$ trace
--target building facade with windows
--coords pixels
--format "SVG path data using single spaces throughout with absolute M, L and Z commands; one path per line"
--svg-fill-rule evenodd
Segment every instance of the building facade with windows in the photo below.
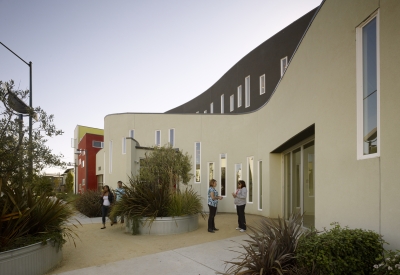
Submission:
M 155 146 L 155 131 L 160 131 L 160 145 L 168 144 L 169 129 L 174 129 L 174 147 L 191 154 L 194 178 L 189 184 L 202 196 L 205 211 L 207 206 L 208 181 L 214 177 L 217 181 L 220 194 L 225 197 L 218 205 L 219 212 L 236 212 L 231 194 L 235 191 L 238 179 L 245 179 L 248 189 L 246 212 L 269 217 L 287 216 L 292 212 L 298 210 L 305 212 L 304 226 L 317 228 L 330 227 L 330 223 L 337 222 L 344 226 L 373 230 L 383 235 L 393 248 L 400 249 L 400 201 L 398 197 L 400 188 L 399 158 L 400 154 L 400 77 L 399 59 L 400 37 L 397 33 L 400 22 L 400 2 L 392 0 L 326 0 L 321 3 L 292 56 L 286 61 L 278 56 L 278 62 L 287 63 L 287 67 L 267 101 L 261 106 L 249 112 L 228 113 L 230 101 L 227 93 L 224 115 L 220 113 L 218 102 L 214 101 L 213 112 L 203 113 L 205 108 L 188 112 L 156 114 L 124 113 L 107 115 L 104 120 L 104 149 L 97 154 L 98 165 L 104 166 L 106 182 L 115 187 L 117 180 L 128 181 L 128 175 L 137 171 L 145 147 Z M 268 84 L 268 72 L 260 71 L 249 79 L 255 78 L 257 84 L 250 83 L 251 107 L 253 103 L 253 89 L 259 90 L 258 83 L 259 77 L 265 74 L 265 79 Z M 121 155 L 122 137 L 126 139 L 127 153 Z M 126 135 L 130 129 L 135 129 L 134 139 Z M 235 80 L 232 93 L 239 90 Z M 242 77 L 244 94 L 246 76 Z M 211 102 L 207 101 L 204 106 L 210 106 Z M 266 83 L 265 92 L 269 89 Z M 246 103 L 243 97 L 243 108 Z

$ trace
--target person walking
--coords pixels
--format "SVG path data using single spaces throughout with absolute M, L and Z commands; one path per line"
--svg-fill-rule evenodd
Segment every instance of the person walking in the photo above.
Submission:
M 238 219 L 238 226 L 235 230 L 240 230 L 240 232 L 244 232 L 246 231 L 246 227 L 245 210 L 247 194 L 247 190 L 245 181 L 239 179 L 238 184 L 238 188 L 236 192 L 232 193 L 236 207 Z
M 218 191 L 214 188 L 217 186 L 217 182 L 215 179 L 211 179 L 209 183 L 208 198 L 209 215 L 208 224 L 208 232 L 213 233 L 214 233 L 220 229 L 215 228 L 215 223 L 214 219 L 217 211 L 218 201 L 218 200 L 222 200 L 224 198 L 222 196 L 218 196 Z
M 105 223 L 106 225 L 106 218 L 109 212 L 111 205 L 114 201 L 114 196 L 110 190 L 108 185 L 105 185 L 103 188 L 101 199 L 102 209 L 101 207 L 102 213 L 102 219 L 103 227 L 100 229 L 104 229 L 106 228 Z M 111 222 L 111 225 L 113 225 L 113 222 Z
M 122 197 L 125 193 L 125 189 L 122 186 L 122 181 L 118 181 L 117 184 L 118 184 L 118 188 L 115 189 L 116 197 L 116 202 L 120 201 Z M 112 224 L 117 223 L 117 216 L 115 216 Z M 121 223 L 124 223 L 124 216 L 121 216 Z

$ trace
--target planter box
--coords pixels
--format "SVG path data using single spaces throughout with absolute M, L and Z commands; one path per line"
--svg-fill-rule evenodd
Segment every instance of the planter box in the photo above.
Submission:
M 178 217 L 164 217 L 156 218 L 151 225 L 148 221 L 143 227 L 143 225 L 147 218 L 142 218 L 142 223 L 139 227 L 139 234 L 162 235 L 167 235 L 178 234 L 193 231 L 198 229 L 198 214 L 195 215 Z M 127 218 L 126 223 L 125 232 L 132 233 L 131 222 Z
M 49 271 L 55 267 L 61 262 L 62 258 L 62 250 L 59 250 L 49 242 L 45 245 L 39 243 L 16 249 L 0 253 L 0 274 L 9 275 L 40 275 L 44 274 Z

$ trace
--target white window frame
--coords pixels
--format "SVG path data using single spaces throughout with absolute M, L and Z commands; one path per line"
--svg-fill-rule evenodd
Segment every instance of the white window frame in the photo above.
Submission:
M 234 111 L 234 95 L 233 93 L 230 97 L 230 112 Z
M 195 142 L 194 145 L 194 178 L 194 182 L 197 184 L 201 183 L 201 177 L 202 179 L 201 172 L 201 142 Z M 197 152 L 196 148 L 198 143 L 200 145 L 199 152 L 199 180 L 198 182 L 196 176 L 197 166 L 196 168 L 197 162 Z
M 288 58 L 287 56 L 283 58 L 282 58 L 280 62 L 281 68 L 280 67 L 281 71 L 281 77 L 282 77 L 286 70 L 288 66 Z M 283 63 L 285 60 L 285 66 Z
M 213 113 L 213 103 L 214 102 L 210 103 L 210 113 Z
M 82 168 L 86 167 L 85 166 L 85 161 L 83 159 L 82 164 Z
M 356 61 L 357 83 L 357 158 L 358 160 L 374 158 L 380 156 L 380 112 L 380 45 L 379 43 L 380 39 L 380 35 L 379 28 L 380 30 L 379 10 L 375 12 L 365 21 L 356 28 L 356 45 L 357 49 L 356 54 Z M 377 52 L 377 119 L 377 152 L 372 154 L 364 155 L 363 144 L 363 124 L 364 122 L 363 105 L 363 45 L 362 32 L 364 27 L 376 17 L 376 26 L 377 34 L 376 32 L 377 46 L 376 48 Z
M 250 75 L 245 78 L 245 108 L 246 108 L 250 106 Z
M 122 154 L 126 154 L 126 138 L 123 137 L 122 140 Z
M 224 112 L 224 94 L 222 94 L 221 97 L 221 114 L 225 113 Z
M 161 145 L 161 130 L 155 130 L 155 145 L 160 147 Z M 157 133 L 159 133 L 159 142 L 157 139 Z
M 261 161 L 260 159 L 257 164 L 258 176 L 258 193 L 257 191 L 258 197 L 257 196 L 258 204 L 258 211 L 262 211 L 262 210 L 263 204 L 262 206 L 263 200 L 262 202 L 263 197 L 262 190 L 263 190 L 262 185 L 262 179 L 264 178 L 262 165 L 263 163 L 262 159 Z M 261 169 L 260 171 L 260 167 L 261 165 Z M 260 201 L 260 197 L 261 195 L 261 199 Z M 260 179 L 260 177 L 261 178 L 261 182 Z M 260 206 L 261 203 L 261 208 Z M 260 176 L 261 174 L 261 177 Z
M 265 75 L 266 74 L 260 76 L 260 95 L 264 94 L 265 92 Z
M 109 174 L 112 174 L 112 161 L 113 159 L 112 160 L 113 155 L 112 157 L 113 147 L 113 141 L 111 141 L 113 140 L 109 141 Z
M 168 132 L 169 136 L 168 138 L 169 144 L 173 147 L 174 147 L 176 142 L 175 141 L 175 128 L 171 128 L 171 129 L 170 128 Z M 171 142 L 171 132 L 172 130 L 173 136 L 173 142 Z
M 80 158 L 78 161 L 78 165 L 81 165 L 82 162 Z
M 237 106 L 238 108 L 242 106 L 242 85 L 239 85 L 237 88 Z
M 213 172 L 213 179 L 215 179 L 215 175 L 216 171 L 215 168 L 216 170 L 215 162 L 208 162 L 207 165 L 207 182 L 206 187 L 207 192 L 206 194 L 208 193 L 209 185 L 209 183 L 211 179 L 209 178 L 210 172 L 210 164 L 212 164 L 214 169 Z
M 254 203 L 254 178 L 255 180 L 254 173 L 254 156 L 249 156 L 246 161 L 247 161 L 247 179 L 246 183 L 247 191 L 247 203 L 252 204 Z M 252 199 L 251 203 L 249 200 L 250 196 L 250 187 L 249 174 L 250 176 L 249 169 L 249 159 L 252 158 L 253 160 L 253 165 L 252 170 L 253 174 L 252 189 Z
M 219 156 L 219 194 L 223 197 L 227 197 L 228 195 L 228 158 L 227 153 L 221 153 Z M 225 195 L 222 195 L 222 175 L 221 171 L 222 165 L 222 155 L 225 155 L 225 191 Z
M 135 130 L 134 129 L 130 129 L 132 130 L 129 130 L 128 135 L 129 137 L 134 139 Z

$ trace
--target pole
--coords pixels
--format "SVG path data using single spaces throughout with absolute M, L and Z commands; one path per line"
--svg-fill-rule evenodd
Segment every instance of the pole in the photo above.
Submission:
M 31 181 L 33 178 L 33 153 L 32 134 L 32 113 L 29 116 L 29 152 L 28 150 L 29 158 L 29 163 L 28 176 Z M 30 88 L 29 105 L 31 112 L 32 112 L 32 68 L 32 62 L 29 62 L 30 72 Z

